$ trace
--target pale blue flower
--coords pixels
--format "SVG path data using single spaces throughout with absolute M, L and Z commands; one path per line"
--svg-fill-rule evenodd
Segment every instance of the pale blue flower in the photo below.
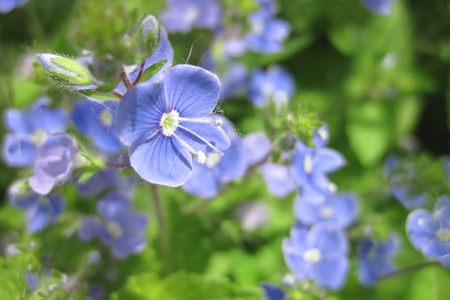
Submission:
M 383 276 L 388 275 L 394 272 L 396 268 L 392 262 L 392 256 L 397 252 L 400 243 L 398 235 L 391 231 L 387 240 L 383 240 L 375 241 L 370 238 L 365 238 L 358 241 L 358 265 L 359 281 L 363 284 L 369 286 L 375 284 L 378 279 Z
M 308 231 L 306 228 L 298 225 L 292 228 L 290 235 L 291 239 L 285 239 L 283 242 L 283 251 L 286 263 L 298 280 L 302 281 L 310 279 L 314 281 L 317 285 L 334 290 L 341 288 L 345 280 L 349 266 L 347 255 L 348 249 L 348 243 L 343 231 L 333 226 L 322 223 L 314 226 Z
M 197 155 L 202 162 L 207 155 L 215 153 L 223 155 L 222 151 L 229 147 L 230 143 L 229 139 L 221 127 L 221 123 L 207 116 L 211 114 L 217 103 L 220 90 L 220 82 L 215 75 L 201 68 L 189 65 L 178 65 L 165 71 L 159 79 L 151 82 L 139 84 L 126 93 L 122 99 L 116 111 L 115 125 L 119 136 L 123 143 L 130 147 L 130 164 L 142 178 L 152 183 L 175 187 L 184 184 L 191 174 L 192 170 L 192 154 Z
M 29 1 L 30 0 L 0 0 L 0 13 L 6 13 L 17 7 L 24 5 L 25 3 Z
M 397 0 L 360 0 L 363 5 L 370 11 L 376 14 L 381 15 L 389 15 L 391 11 L 393 3 Z
M 291 173 L 294 179 L 301 187 L 309 186 L 320 192 L 327 193 L 330 188 L 330 183 L 327 174 L 336 170 L 345 165 L 346 162 L 343 156 L 335 150 L 328 148 L 311 148 L 302 143 L 300 140 L 296 140 L 295 147 L 291 163 Z
M 310 226 L 323 222 L 329 223 L 339 228 L 345 229 L 353 223 L 357 214 L 357 200 L 356 196 L 350 193 L 339 193 L 335 194 L 331 193 L 326 196 L 322 201 L 317 201 L 317 199 L 311 199 L 314 195 L 306 193 L 297 197 L 294 204 L 294 212 L 298 221 L 305 225 Z
M 26 211 L 27 225 L 28 231 L 32 233 L 39 231 L 46 227 L 50 223 L 55 223 L 58 217 L 65 209 L 65 198 L 55 194 L 40 195 L 23 189 L 21 183 L 11 185 L 8 191 L 8 196 L 11 203 L 21 209 Z
M 258 107 L 265 107 L 269 101 L 274 101 L 278 107 L 290 101 L 293 96 L 295 88 L 295 83 L 291 74 L 280 66 L 273 66 L 265 72 L 261 70 L 256 70 L 251 74 L 248 91 L 249 98 L 254 105 Z
M 162 12 L 160 16 L 163 23 L 169 32 L 181 32 L 185 33 L 189 31 L 193 28 L 207 28 L 214 29 L 220 25 L 220 18 L 221 8 L 219 2 L 216 0 L 168 0 L 166 9 Z
M 72 112 L 71 117 L 78 130 L 93 141 L 94 146 L 103 151 L 116 153 L 122 151 L 124 147 L 121 142 L 114 127 L 114 121 L 115 109 L 117 108 L 118 102 L 114 101 L 106 101 L 102 103 L 91 101 L 80 101 L 75 104 Z
M 142 213 L 134 211 L 131 203 L 127 198 L 120 194 L 116 193 L 110 193 L 97 203 L 97 211 L 102 219 L 95 216 L 85 217 L 82 219 L 78 234 L 81 240 L 86 241 L 99 237 L 105 245 L 111 247 L 113 256 L 120 259 L 125 258 L 131 254 L 141 252 L 147 244 L 147 240 L 144 232 L 148 222 L 147 216 Z
M 442 196 L 436 204 L 432 213 L 427 210 L 419 208 L 411 212 L 408 217 L 406 224 L 406 230 L 409 238 L 414 247 L 421 251 L 426 257 L 435 258 L 446 268 L 450 268 L 450 197 L 446 196 Z

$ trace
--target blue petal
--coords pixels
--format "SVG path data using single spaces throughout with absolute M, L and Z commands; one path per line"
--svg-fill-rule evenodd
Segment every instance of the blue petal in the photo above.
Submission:
M 28 230 L 32 233 L 42 230 L 48 223 L 50 220 L 46 210 L 44 206 L 39 206 L 34 210 L 29 211 L 28 216 L 29 220 L 28 221 Z
M 317 148 L 321 148 L 325 146 L 328 142 L 329 136 L 328 130 L 328 126 L 326 125 L 325 125 L 315 130 L 313 139 L 312 140 L 312 141 Z
M 144 250 L 147 243 L 147 239 L 142 235 L 143 236 L 124 237 L 115 241 L 112 245 L 112 248 L 113 256 L 119 259 L 120 259 L 124 258 L 133 253 L 138 253 Z
M 102 104 L 92 101 L 78 101 L 75 105 L 72 111 L 71 116 L 72 120 L 77 128 L 81 133 L 90 137 L 94 137 L 102 127 L 99 119 L 101 112 L 104 108 Z
M 288 266 L 297 278 L 301 281 L 307 279 L 309 275 L 309 265 L 303 258 L 303 253 L 297 251 L 296 247 L 295 247 L 289 239 L 283 239 L 283 245 L 282 249 L 284 256 L 285 261 Z
M 222 120 L 223 123 L 222 128 L 230 140 L 231 145 L 223 152 L 224 154 L 220 159 L 216 169 L 218 178 L 223 182 L 228 182 L 240 177 L 244 175 L 247 169 L 248 165 L 248 159 L 247 152 L 243 146 L 242 141 L 240 137 L 236 132 L 232 123 L 223 117 L 215 116 L 212 118 Z
M 118 183 L 119 179 L 118 174 L 118 170 L 114 168 L 110 168 L 104 169 L 98 171 L 92 176 L 89 179 L 78 185 L 78 188 L 81 195 L 89 197 L 90 196 L 94 196 L 107 189 L 114 186 Z
M 406 223 L 406 230 L 409 238 L 412 244 L 418 249 L 422 249 L 424 245 L 434 238 L 435 234 L 439 227 L 429 212 L 423 209 L 416 209 L 409 214 Z
M 261 166 L 261 170 L 262 174 L 267 186 L 270 193 L 278 197 L 284 197 L 290 194 L 294 190 L 295 186 L 295 182 L 290 175 L 289 168 L 287 165 L 282 165 L 270 163 L 266 163 Z
M 49 215 L 55 218 L 61 214 L 65 209 L 65 199 L 62 197 L 54 194 L 50 194 L 48 195 L 47 196 L 48 201 L 45 205 L 45 208 L 48 214 Z
M 123 234 L 128 236 L 131 235 L 140 233 L 144 231 L 145 231 L 146 227 L 148 223 L 148 218 L 146 214 L 138 212 L 130 211 L 128 213 L 120 215 L 118 221 L 118 223 L 122 225 L 122 228 L 124 232 Z
M 284 292 L 279 288 L 276 286 L 272 284 L 266 283 L 264 283 L 260 285 L 264 290 L 265 292 L 265 300 L 284 300 L 286 296 Z
M 22 167 L 33 166 L 34 162 L 38 157 L 37 147 L 32 140 L 30 136 L 20 135 L 6 135 L 3 144 L 3 158 L 6 164 L 12 166 L 18 167 Z
M 167 137 L 159 135 L 144 143 L 130 148 L 130 161 L 131 165 L 140 176 L 147 181 L 157 184 L 165 185 L 173 187 L 179 186 L 186 182 L 192 170 L 192 160 L 190 152 L 174 137 Z
M 260 162 L 268 156 L 272 149 L 271 143 L 265 132 L 255 132 L 249 134 L 243 138 L 243 143 L 248 152 L 249 162 L 251 166 Z
M 105 219 L 109 221 L 115 220 L 119 218 L 121 214 L 124 214 L 131 210 L 132 206 L 130 202 L 127 198 L 120 194 L 116 193 L 109 193 L 97 203 L 97 210 L 100 215 Z
M 193 164 L 193 168 L 192 173 L 190 177 L 182 187 L 187 193 L 208 199 L 217 196 L 222 188 L 222 184 L 217 178 L 215 170 L 212 168 L 210 168 L 204 164 L 199 164 L 196 160 Z
M 24 197 L 19 197 L 21 196 L 15 197 L 17 196 L 13 195 L 13 204 L 18 207 L 22 209 L 29 209 L 33 206 L 38 204 L 38 200 L 39 196 L 36 194 L 31 194 Z
M 344 157 L 338 152 L 332 149 L 326 148 L 318 148 L 315 152 L 313 159 L 313 167 L 314 171 L 320 171 L 318 172 L 328 173 L 334 171 L 338 169 L 346 164 Z
M 391 10 L 391 7 L 395 0 L 360 0 L 361 2 L 367 9 L 376 14 L 382 15 L 386 15 L 390 14 Z
M 164 113 L 168 111 L 166 105 L 166 101 L 163 83 L 159 81 L 153 81 L 146 83 L 138 84 L 124 95 L 116 111 L 115 120 L 115 126 L 118 134 L 123 143 L 129 146 L 146 141 L 154 136 L 161 128 L 159 124 Z
M 29 135 L 33 134 L 36 129 L 36 124 L 34 123 L 34 119 L 32 113 L 13 108 L 11 108 L 6 110 L 4 115 L 6 127 L 11 131 L 18 133 L 29 134 Z
M 99 149 L 108 152 L 118 152 L 122 151 L 124 147 L 120 141 L 116 131 L 115 131 L 114 127 L 110 127 L 108 128 L 102 128 L 94 138 L 94 145 Z
M 217 151 L 208 145 L 208 143 L 215 147 L 217 150 L 222 151 L 226 149 L 230 146 L 230 140 L 221 127 L 214 124 L 214 119 L 206 117 L 202 118 L 194 119 L 196 121 L 183 121 L 179 123 L 179 126 L 175 132 L 175 135 L 191 146 L 194 150 L 204 152 L 205 154 L 217 152 Z
M 212 112 L 216 105 L 219 98 L 220 88 L 220 82 L 216 75 L 202 68 L 190 65 L 178 65 L 169 69 L 164 72 L 164 84 L 167 95 L 169 112 L 175 110 L 184 118 L 193 118 L 206 116 Z
M 352 224 L 357 214 L 357 201 L 356 197 L 352 194 L 348 193 L 343 193 L 341 194 L 337 194 L 333 196 L 330 203 L 335 213 L 335 219 L 338 226 L 342 228 L 346 228 Z
M 68 117 L 67 113 L 63 108 L 58 109 L 54 109 L 48 108 L 47 104 L 40 105 L 35 105 L 32 109 L 33 116 L 38 127 L 51 134 L 58 133 L 66 131 L 67 127 Z
M 325 255 L 345 254 L 348 249 L 348 244 L 344 233 L 341 229 L 325 224 L 321 223 L 312 227 L 308 235 L 308 245 L 313 248 L 317 248 Z
M 102 223 L 99 218 L 94 216 L 89 216 L 91 217 L 86 217 L 82 218 L 78 233 L 80 240 L 84 241 L 88 241 L 100 235 L 101 231 L 103 227 Z
M 348 259 L 343 255 L 334 255 L 336 256 L 324 257 L 318 262 L 311 264 L 311 276 L 315 281 L 320 286 L 335 290 L 340 289 L 345 281 L 348 270 L 349 264 Z

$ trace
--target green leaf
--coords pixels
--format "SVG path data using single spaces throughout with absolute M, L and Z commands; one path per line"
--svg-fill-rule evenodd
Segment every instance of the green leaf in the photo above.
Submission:
M 379 102 L 375 102 L 367 102 L 361 105 L 350 108 L 348 113 L 349 119 L 346 130 L 350 141 L 350 144 L 355 153 L 362 164 L 367 166 L 372 165 L 379 161 L 388 149 L 390 145 L 391 141 L 392 130 L 389 125 L 389 119 L 385 109 Z
M 158 71 L 160 71 L 163 66 L 167 61 L 168 60 L 162 60 L 148 67 L 142 74 L 139 82 L 144 82 L 148 80 L 154 76 Z
M 111 101 L 120 101 L 120 98 L 117 96 L 111 93 L 107 92 L 102 92 L 95 90 L 80 90 L 78 92 L 86 96 L 100 100 Z
M 78 183 L 82 183 L 86 181 L 94 175 L 96 173 L 93 171 L 87 171 L 83 173 L 83 174 L 78 181 Z
M 225 280 L 217 280 L 203 277 L 199 275 L 182 272 L 171 275 L 163 280 L 159 280 L 154 274 L 142 274 L 130 277 L 124 287 L 114 295 L 113 299 L 122 299 L 173 300 L 198 300 L 202 299 L 229 300 L 258 300 L 262 298 L 262 290 L 257 287 L 245 287 L 236 285 Z

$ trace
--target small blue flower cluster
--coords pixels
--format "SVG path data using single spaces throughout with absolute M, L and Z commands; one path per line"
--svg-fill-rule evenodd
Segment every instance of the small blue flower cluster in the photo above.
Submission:
M 336 188 L 328 179 L 327 174 L 342 167 L 346 162 L 341 154 L 334 150 L 325 147 L 328 140 L 328 129 L 324 126 L 317 130 L 313 141 L 316 147 L 312 148 L 307 146 L 297 139 L 295 145 L 290 166 L 292 177 L 301 190 L 294 203 L 294 210 L 297 222 L 291 230 L 290 239 L 285 239 L 283 243 L 283 250 L 286 263 L 299 281 L 312 280 L 320 286 L 331 289 L 339 289 L 343 284 L 348 272 L 349 264 L 347 256 L 349 248 L 347 239 L 344 230 L 355 220 L 357 213 L 357 200 L 355 196 L 349 193 L 336 193 Z

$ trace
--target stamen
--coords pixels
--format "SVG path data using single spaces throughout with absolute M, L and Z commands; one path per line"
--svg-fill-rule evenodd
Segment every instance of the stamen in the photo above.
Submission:
M 187 128 L 183 126 L 179 125 L 178 126 L 178 127 L 185 130 L 198 138 L 206 144 L 206 145 L 210 147 L 220 155 L 223 156 L 223 152 L 222 152 L 219 150 L 209 142 L 202 137 L 198 135 L 198 134 Z
M 197 152 L 198 157 L 198 161 L 200 164 L 204 164 L 206 161 L 206 156 L 204 152 L 200 151 Z

